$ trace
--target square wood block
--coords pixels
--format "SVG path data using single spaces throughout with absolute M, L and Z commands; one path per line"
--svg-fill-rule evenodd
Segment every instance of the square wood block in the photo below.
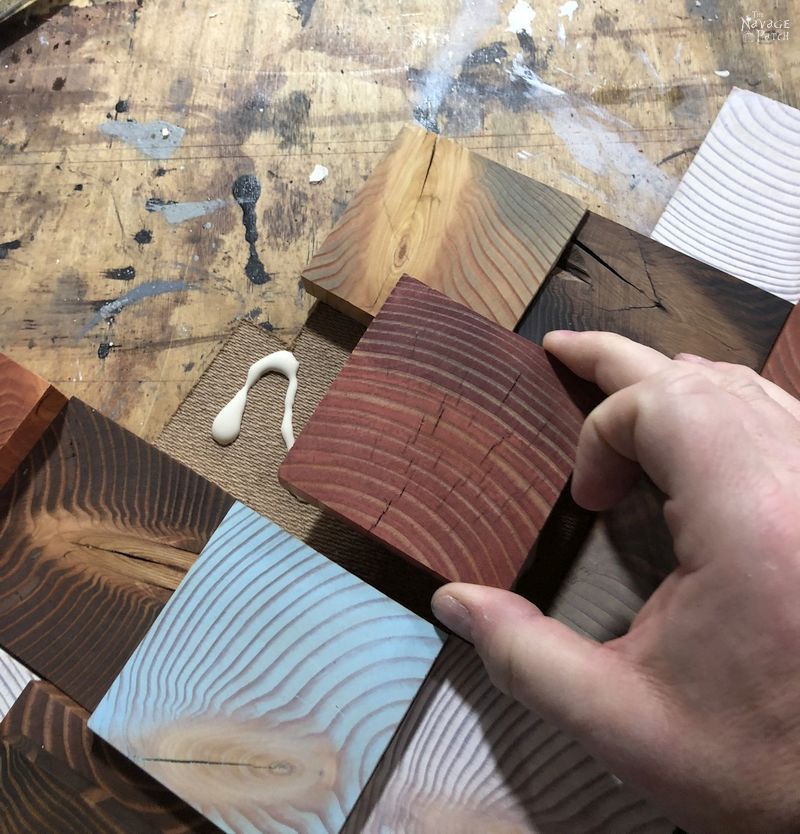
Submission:
M 512 333 L 410 277 L 403 276 L 280 466 L 279 479 L 293 492 L 333 513 L 443 580 L 477 582 L 504 588 L 511 587 L 569 476 L 590 388 L 554 364 L 540 347 Z
M 375 316 L 402 274 L 407 273 L 506 328 L 514 328 L 569 241 L 585 212 L 577 200 L 479 155 L 458 144 L 414 125 L 405 127 L 303 272 L 305 290 L 366 325 Z
M 301 834 L 331 834 L 340 830 L 442 647 L 444 637 L 430 625 L 242 504 L 236 502 L 92 716 L 87 726 L 226 832 L 297 832 Z
M 66 397 L 45 380 L 21 366 L 5 355 L 0 354 L 0 441 L 0 488 L 8 481 L 18 466 L 66 403 Z

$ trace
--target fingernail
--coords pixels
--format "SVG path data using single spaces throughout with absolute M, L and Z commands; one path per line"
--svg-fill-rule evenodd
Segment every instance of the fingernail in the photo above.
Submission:
M 578 331 L 563 329 L 553 330 L 548 332 L 545 336 L 554 336 L 558 338 L 569 338 L 577 335 Z
M 432 601 L 432 610 L 437 619 L 447 627 L 465 640 L 472 641 L 471 617 L 467 608 L 454 597 L 448 594 L 436 595 Z

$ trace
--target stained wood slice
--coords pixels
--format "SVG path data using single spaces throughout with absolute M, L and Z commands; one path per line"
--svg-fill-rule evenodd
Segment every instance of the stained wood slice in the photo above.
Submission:
M 418 127 L 405 127 L 303 273 L 306 291 L 366 324 L 376 315 L 401 275 L 407 273 L 504 327 L 513 329 L 566 245 L 585 211 L 576 200 L 467 150 L 456 143 Z
M 0 448 L 0 488 L 5 484 L 47 427 L 67 402 L 65 396 L 43 379 L 22 367 L 5 355 L 0 354 Z
M 619 333 L 673 356 L 679 352 L 691 352 L 718 361 L 729 361 L 760 370 L 792 306 L 788 302 L 602 217 L 590 212 L 557 266 L 520 323 L 516 332 L 539 343 L 547 332 L 554 329 L 605 330 Z
M 6 652 L 0 649 L 0 720 L 6 715 L 29 682 L 36 680 L 36 676 L 29 670 Z
M 674 829 L 660 814 L 617 781 L 583 750 L 581 746 L 497 690 L 489 680 L 474 649 L 456 638 L 449 639 L 418 699 L 347 824 L 346 834 L 488 834 L 583 834 L 603 832 L 622 834 L 669 834 Z
M 800 306 L 795 306 L 788 318 L 785 325 L 776 342 L 764 367 L 763 375 L 780 386 L 785 390 L 800 400 Z
M 316 503 L 442 579 L 480 582 L 500 587 L 511 587 L 571 470 L 583 413 L 576 400 L 589 391 L 555 369 L 541 348 L 509 332 L 408 276 L 402 278 L 308 423 L 279 470 L 280 481 L 303 498 Z
M 793 302 L 800 300 L 800 110 L 746 90 L 734 89 L 727 99 L 694 159 L 653 231 L 653 238 L 713 266 Z
M 24 737 L 0 739 L 0 808 L 2 812 L 2 829 L 5 834 L 126 834 L 133 832 L 145 834 L 155 831 L 139 817 L 121 806 L 109 795 L 65 766 L 60 761 Z
M 227 832 L 338 832 L 442 647 L 442 638 L 434 628 L 245 506 L 236 503 L 212 537 L 204 551 L 90 719 L 91 728 Z
M 33 671 L 54 684 L 88 710 L 94 708 L 233 502 L 226 493 L 74 398 L 47 430 L 0 495 L 0 644 Z
M 201 832 L 211 834 L 220 830 L 209 821 L 200 815 L 113 748 L 89 731 L 87 725 L 89 714 L 50 683 L 40 681 L 28 685 L 0 725 L 0 739 L 25 738 L 81 777 L 97 786 L 100 791 L 137 816 L 143 826 L 169 834 L 185 832 Z

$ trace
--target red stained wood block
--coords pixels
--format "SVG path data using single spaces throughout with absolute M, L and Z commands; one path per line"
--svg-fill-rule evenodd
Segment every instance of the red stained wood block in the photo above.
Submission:
M 780 386 L 794 396 L 800 399 L 800 303 L 793 308 L 770 354 L 762 372 L 763 376 Z
M 281 483 L 303 498 L 321 506 L 441 578 L 511 588 L 570 473 L 589 389 L 552 362 L 542 349 L 406 275 L 399 282 L 278 470 Z
M 66 402 L 65 396 L 42 378 L 24 368 L 3 354 L 0 354 L 0 488 L 5 484 Z

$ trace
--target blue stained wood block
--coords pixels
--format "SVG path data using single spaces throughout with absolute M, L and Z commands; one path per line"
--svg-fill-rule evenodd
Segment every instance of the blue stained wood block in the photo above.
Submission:
M 239 502 L 234 505 L 93 714 L 89 727 L 227 832 L 329 834 L 340 829 L 439 652 L 443 638 L 435 628 Z

